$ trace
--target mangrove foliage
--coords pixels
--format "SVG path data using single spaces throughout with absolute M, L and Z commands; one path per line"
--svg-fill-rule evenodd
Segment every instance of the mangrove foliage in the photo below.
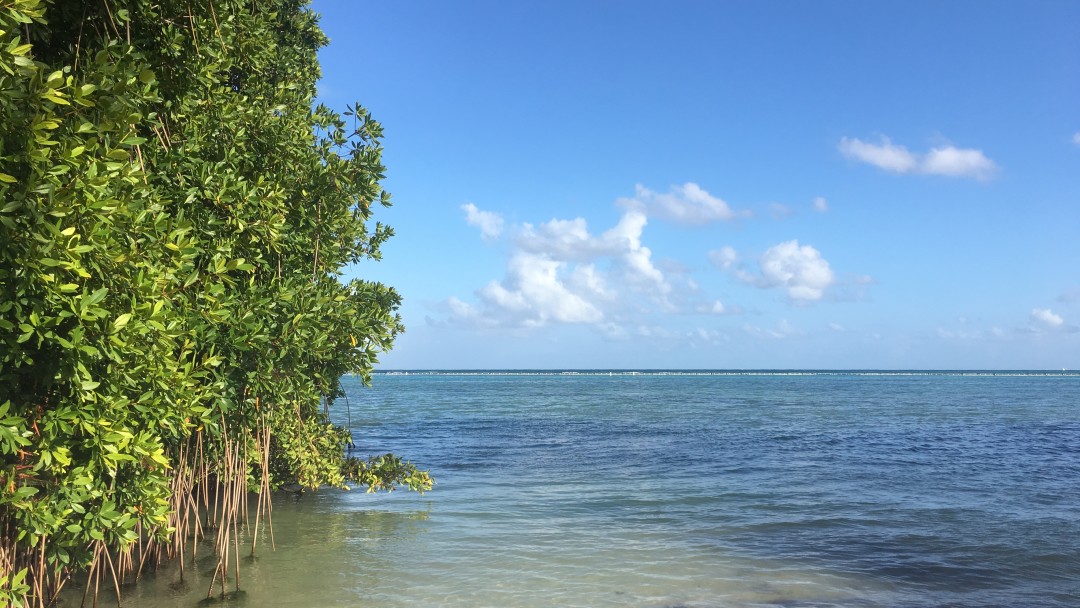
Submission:
M 89 575 L 88 590 L 102 584 L 119 588 L 162 559 L 183 558 L 185 544 L 204 536 L 216 543 L 220 589 L 236 576 L 239 528 L 266 526 L 270 491 L 283 485 L 430 489 L 431 477 L 391 454 L 358 462 L 343 454 L 349 431 L 330 423 L 327 403 L 343 394 L 338 379 L 352 373 L 367 381 L 377 357 L 401 330 L 398 293 L 383 284 L 342 278 L 345 266 L 378 257 L 391 228 L 369 222 L 374 208 L 391 202 L 382 187 L 381 126 L 359 105 L 339 114 L 313 103 L 319 71 L 316 51 L 328 41 L 302 0 L 0 0 L 0 605 L 46 606 L 74 572 Z

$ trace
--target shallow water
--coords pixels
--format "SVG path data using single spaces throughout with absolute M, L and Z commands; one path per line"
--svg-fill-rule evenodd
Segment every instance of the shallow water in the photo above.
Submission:
M 347 379 L 349 401 L 336 403 L 332 416 L 341 424 L 351 420 L 359 454 L 394 451 L 431 470 L 439 485 L 427 495 L 325 491 L 299 498 L 279 496 L 273 511 L 276 552 L 264 544 L 241 571 L 241 593 L 227 597 L 224 606 L 790 606 L 1080 606 L 1080 376 L 1073 374 L 613 374 L 592 374 L 436 374 L 378 375 L 369 390 Z M 129 591 L 124 606 L 195 606 L 206 594 L 211 563 L 202 563 L 179 590 L 169 567 Z

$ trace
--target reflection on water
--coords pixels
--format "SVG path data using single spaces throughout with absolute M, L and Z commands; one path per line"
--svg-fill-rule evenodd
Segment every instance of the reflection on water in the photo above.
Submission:
M 274 533 L 277 551 L 270 550 L 268 536 L 257 549 L 257 556 L 243 558 L 240 591 L 231 590 L 222 598 L 216 585 L 211 599 L 205 599 L 215 563 L 207 545 L 181 584 L 177 565 L 172 563 L 125 590 L 124 607 L 261 606 L 723 606 L 868 606 L 876 604 L 858 599 L 869 591 L 884 593 L 890 589 L 854 574 L 844 574 L 748 557 L 724 556 L 708 541 L 691 547 L 658 533 L 638 533 L 571 520 L 552 522 L 495 517 L 494 513 L 436 513 L 428 499 L 400 494 L 390 497 L 326 492 L 302 497 L 278 496 L 274 508 Z M 62 606 L 78 605 L 82 590 L 70 589 Z M 104 589 L 98 602 L 109 606 L 115 599 Z
M 189 607 L 198 605 L 249 606 L 355 606 L 358 599 L 371 597 L 371 590 L 399 583 L 394 580 L 382 581 L 390 568 L 408 557 L 409 549 L 424 532 L 424 522 L 430 517 L 430 505 L 417 501 L 415 494 L 410 504 L 399 503 L 405 509 L 390 511 L 380 510 L 369 504 L 352 504 L 352 493 L 329 491 L 297 498 L 290 494 L 276 495 L 273 510 L 275 550 L 271 548 L 270 533 L 261 531 L 255 556 L 250 556 L 251 538 L 247 533 L 241 539 L 240 591 L 236 591 L 231 578 L 224 598 L 220 593 L 220 582 L 214 586 L 212 597 L 207 599 L 216 561 L 210 543 L 201 543 L 194 567 L 189 563 L 181 582 L 178 563 L 167 564 L 138 583 L 124 589 L 123 605 L 129 607 Z M 65 595 L 63 606 L 79 606 L 83 590 L 72 588 Z M 103 588 L 98 605 L 115 605 L 115 594 Z
M 439 484 L 431 494 L 368 495 L 358 491 L 277 497 L 273 514 L 276 552 L 267 537 L 241 571 L 241 591 L 211 604 L 241 606 L 614 606 L 722 608 L 744 607 L 1080 606 L 1080 378 L 1031 376 L 867 375 L 685 376 L 528 375 L 420 376 L 379 377 L 373 390 L 349 384 L 350 413 L 339 402 L 334 416 L 355 421 L 355 439 L 365 453 L 398 452 L 431 469 Z M 206 595 L 214 562 L 204 561 L 178 586 L 176 567 L 167 567 L 128 592 L 125 607 L 195 607 Z

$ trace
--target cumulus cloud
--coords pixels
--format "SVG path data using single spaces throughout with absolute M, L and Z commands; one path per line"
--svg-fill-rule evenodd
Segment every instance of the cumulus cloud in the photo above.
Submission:
M 643 211 L 628 208 L 614 226 L 599 234 L 592 234 L 584 218 L 566 220 L 557 218 L 538 225 L 526 223 L 516 227 L 512 241 L 513 251 L 508 259 L 504 278 L 490 281 L 475 293 L 476 301 L 473 306 L 455 298 L 448 299 L 443 306 L 452 320 L 483 327 L 537 327 L 555 323 L 591 325 L 607 337 L 618 337 L 622 331 L 613 319 L 630 305 L 644 309 L 669 310 L 673 307 L 668 298 L 673 288 L 665 273 L 654 264 L 651 251 L 641 240 L 648 221 Z
M 445 303 L 452 316 L 461 319 L 475 319 L 478 315 L 478 311 L 471 305 L 452 296 L 447 299 Z
M 479 291 L 477 295 L 491 309 L 498 310 L 520 320 L 524 326 L 541 325 L 551 321 L 566 323 L 593 323 L 603 319 L 603 313 L 582 295 L 571 290 L 558 274 L 564 263 L 533 254 L 519 253 L 511 258 L 508 264 L 506 279 L 502 282 L 493 281 Z
M 839 151 L 848 158 L 876 166 L 881 169 L 896 173 L 912 173 L 958 177 L 965 177 L 983 180 L 991 178 L 998 170 L 998 166 L 980 150 L 959 148 L 949 145 L 935 147 L 925 154 L 917 154 L 909 151 L 906 147 L 893 144 L 889 138 L 882 136 L 877 143 L 865 142 L 859 139 L 843 137 L 838 145 Z
M 507 250 L 505 272 L 474 291 L 471 299 L 448 298 L 439 305 L 447 321 L 479 328 L 518 329 L 565 324 L 585 325 L 605 338 L 620 339 L 633 335 L 637 328 L 654 326 L 657 314 L 674 313 L 708 316 L 742 314 L 742 308 L 711 298 L 690 275 L 694 270 L 675 260 L 655 258 L 645 239 L 646 228 L 655 216 L 685 223 L 700 223 L 742 216 L 695 184 L 687 183 L 661 195 L 638 185 L 635 197 L 616 201 L 622 212 L 615 223 L 603 231 L 593 231 L 585 218 L 555 218 L 539 223 L 505 224 L 500 214 L 483 211 L 470 203 L 461 206 L 468 224 L 479 228 L 484 239 L 501 239 Z M 794 277 L 786 285 L 793 299 L 813 299 L 814 278 Z M 716 266 L 728 271 L 740 260 L 733 247 L 725 246 L 708 254 Z M 762 276 L 761 282 L 779 282 L 774 273 Z M 648 338 L 659 339 L 661 333 L 655 330 Z M 685 331 L 675 333 L 685 339 Z
M 480 229 L 482 238 L 489 240 L 497 238 L 501 235 L 503 227 L 504 221 L 500 214 L 479 210 L 475 204 L 471 203 L 466 203 L 460 207 L 466 212 L 466 222 L 470 225 Z
M 823 297 L 825 289 L 835 282 L 835 277 L 828 263 L 815 248 L 809 245 L 800 245 L 796 239 L 778 244 L 768 249 L 759 259 L 760 274 L 754 275 L 739 270 L 736 276 L 745 282 L 761 288 L 783 288 L 792 301 L 816 301 Z
M 813 201 L 813 206 L 814 210 L 820 213 L 824 213 L 828 212 L 829 208 L 827 202 L 825 198 L 818 196 Z
M 672 186 L 667 193 L 655 192 L 641 185 L 636 185 L 634 198 L 618 198 L 617 204 L 628 209 L 639 210 L 649 216 L 679 223 L 700 225 L 718 221 L 725 221 L 748 216 L 747 211 L 736 212 L 722 199 L 715 197 L 695 183 L 689 182 L 682 185 Z
M 1042 326 L 1050 328 L 1058 328 L 1064 326 L 1064 320 L 1060 315 L 1056 314 L 1049 309 L 1044 309 L 1036 308 L 1031 311 L 1030 319 Z
M 590 234 L 584 219 L 564 220 L 554 219 L 537 227 L 525 223 L 517 240 L 518 246 L 524 251 L 540 255 L 563 262 L 588 262 L 603 258 L 611 259 L 621 270 L 624 279 L 642 288 L 653 290 L 655 294 L 662 296 L 670 292 L 671 287 L 661 271 L 653 264 L 651 250 L 642 244 L 641 236 L 648 220 L 642 211 L 631 209 L 625 212 L 616 226 L 597 236 Z
M 993 176 L 997 169 L 996 164 L 984 155 L 980 150 L 970 149 L 961 149 L 949 146 L 930 149 L 923 159 L 920 168 L 922 173 L 961 177 L 971 177 L 984 180 Z
M 1080 327 L 1069 323 L 1059 314 L 1054 312 L 1048 308 L 1033 308 L 1030 313 L 1028 327 L 1018 330 L 1023 333 L 1032 333 L 1039 334 L 1051 332 L 1053 333 L 1072 334 L 1080 332 Z

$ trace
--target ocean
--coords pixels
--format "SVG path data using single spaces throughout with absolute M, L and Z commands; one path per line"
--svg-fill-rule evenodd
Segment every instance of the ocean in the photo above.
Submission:
M 334 421 L 352 426 L 357 456 L 392 451 L 431 471 L 438 485 L 424 496 L 403 491 L 378 495 L 326 490 L 300 497 L 278 496 L 273 511 L 276 552 L 266 544 L 241 569 L 241 592 L 226 597 L 225 605 L 275 606 L 630 607 L 1080 607 L 1080 374 L 1072 372 L 670 372 L 597 372 L 441 372 L 377 373 L 371 388 L 345 378 L 348 397 L 333 404 Z M 182 586 L 167 567 L 129 592 L 124 606 L 196 606 L 210 581 L 193 576 Z

